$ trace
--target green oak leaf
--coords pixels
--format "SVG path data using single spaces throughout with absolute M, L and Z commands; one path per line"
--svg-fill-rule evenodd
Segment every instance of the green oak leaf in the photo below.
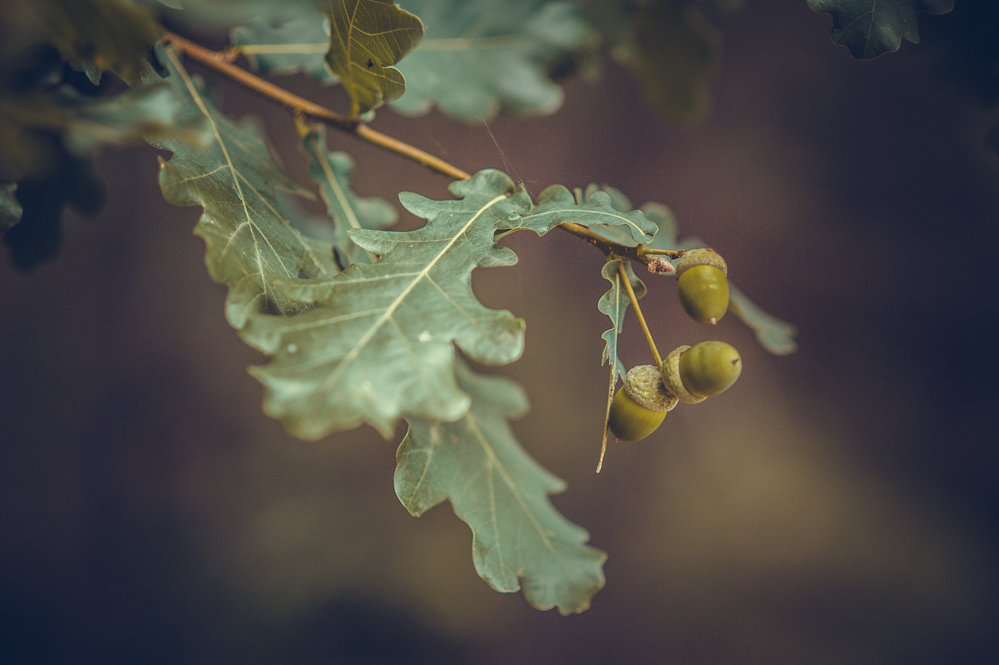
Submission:
M 704 116 L 710 107 L 709 85 L 720 58 L 721 37 L 719 31 L 705 19 L 698 0 L 648 0 L 636 2 L 632 0 L 579 0 L 584 14 L 592 25 L 601 33 L 611 50 L 612 57 L 629 68 L 642 87 L 645 98 L 652 107 L 675 119 L 694 122 Z
M 795 337 L 797 330 L 793 324 L 783 321 L 764 311 L 756 305 L 738 288 L 730 283 L 730 311 L 754 332 L 759 343 L 766 350 L 776 355 L 786 355 L 794 352 L 797 348 Z
M 502 108 L 518 113 L 552 113 L 560 107 L 563 99 L 561 88 L 551 80 L 549 69 L 594 45 L 595 34 L 582 19 L 574 3 L 537 0 L 471 1 L 403 0 L 402 6 L 421 17 L 427 27 L 426 39 L 398 65 L 407 80 L 407 93 L 392 105 L 394 110 L 409 114 L 426 113 L 435 105 L 453 117 L 470 122 L 491 118 Z
M 17 39 L 39 39 L 57 48 L 63 58 L 88 76 L 94 84 L 99 82 L 103 71 L 110 70 L 129 83 L 137 81 L 149 52 L 159 37 L 161 31 L 150 10 L 127 0 L 3 0 L 8 3 L 0 17 L 12 21 L 19 33 Z
M 273 287 L 275 278 L 310 278 L 329 277 L 338 272 L 330 245 L 307 237 L 294 226 L 289 207 L 281 204 L 277 191 L 297 192 L 301 191 L 283 172 L 272 156 L 258 129 L 249 123 L 235 124 L 216 108 L 184 67 L 176 52 L 167 46 L 159 50 L 161 60 L 169 73 L 165 81 L 174 87 L 183 103 L 179 117 L 182 122 L 205 121 L 210 126 L 212 140 L 201 148 L 176 140 L 155 137 L 149 142 L 155 147 L 171 151 L 174 155 L 167 161 L 161 159 L 159 182 L 165 199 L 176 206 L 201 205 L 204 210 L 194 230 L 206 243 L 206 265 L 212 279 L 229 287 L 225 314 L 231 325 L 239 329 L 254 312 L 293 313 L 304 306 Z M 150 82 L 159 79 L 153 73 L 145 76 Z
M 868 59 L 899 49 L 903 38 L 913 43 L 919 43 L 918 16 L 919 11 L 935 14 L 947 13 L 953 9 L 954 0 L 807 0 L 812 11 L 832 14 L 833 19 L 832 38 L 835 43 L 845 45 L 854 57 Z
M 511 266 L 517 259 L 512 250 L 495 244 L 497 233 L 528 229 L 542 235 L 564 221 L 596 225 L 623 225 L 633 233 L 652 224 L 637 214 L 620 214 L 600 199 L 575 205 L 571 195 L 544 196 L 535 209 L 526 191 L 498 170 L 483 170 L 468 180 L 453 182 L 449 189 L 459 199 L 439 201 L 404 191 L 398 198 L 408 211 L 428 221 L 424 227 L 408 233 L 361 229 L 348 233 L 356 245 L 379 258 L 374 264 L 356 263 L 331 278 L 274 280 L 274 287 L 289 300 L 307 305 L 306 310 L 294 316 L 255 315 L 242 333 L 247 342 L 272 357 L 271 362 L 251 371 L 267 388 L 265 411 L 282 420 L 292 434 L 310 440 L 366 422 L 388 439 L 400 417 L 415 417 L 430 421 L 452 421 L 466 414 L 470 399 L 454 382 L 455 345 L 479 364 L 496 365 L 515 361 L 522 353 L 524 322 L 508 312 L 486 308 L 478 302 L 471 288 L 471 273 L 477 267 Z
M 330 21 L 329 49 L 325 57 L 327 63 L 351 97 L 351 116 L 355 117 L 401 96 L 405 90 L 405 80 L 400 71 L 392 66 L 419 43 L 424 33 L 423 25 L 418 17 L 401 9 L 391 0 L 325 0 L 319 5 Z
M 618 339 L 622 331 L 627 309 L 630 303 L 619 269 L 623 264 L 628 278 L 636 297 L 640 299 L 646 295 L 647 289 L 634 273 L 630 262 L 622 262 L 619 258 L 605 262 L 601 272 L 602 276 L 612 284 L 608 291 L 602 295 L 598 303 L 598 310 L 608 316 L 611 321 L 611 327 L 601 335 L 605 342 L 602 360 L 602 364 L 612 364 L 617 375 L 623 379 L 627 371 L 618 354 Z
M 359 261 L 370 262 L 371 255 L 355 245 L 348 235 L 348 230 L 358 230 L 364 228 L 382 229 L 394 224 L 397 218 L 396 209 L 383 199 L 359 197 L 348 188 L 353 167 L 352 159 L 344 152 L 327 152 L 325 129 L 320 124 L 309 127 L 303 136 L 300 148 L 307 158 L 309 178 L 317 184 L 333 225 L 333 245 L 345 265 Z
M 23 212 L 22 205 L 18 202 L 16 194 L 17 187 L 17 183 L 8 181 L 0 181 L 0 234 L 15 226 L 20 220 Z
M 406 0 L 402 6 L 423 19 L 428 33 L 419 45 L 397 64 L 406 81 L 406 94 L 390 103 L 394 110 L 411 115 L 426 113 L 435 106 L 451 116 L 469 122 L 490 118 L 501 108 L 520 113 L 548 113 L 558 109 L 562 100 L 562 91 L 551 79 L 550 70 L 589 52 L 594 44 L 594 31 L 582 20 L 574 3 L 537 0 L 509 0 L 503 3 L 462 0 Z M 330 43 L 329 21 L 317 21 L 309 12 L 257 18 L 233 30 L 232 43 L 260 70 L 275 74 L 305 73 L 323 83 L 335 83 L 338 79 L 321 60 Z
M 454 379 L 455 343 L 475 361 L 492 365 L 513 362 L 522 352 L 524 323 L 509 312 L 489 309 L 478 302 L 470 286 L 473 268 L 511 265 L 517 261 L 514 252 L 493 242 L 497 230 L 507 228 L 531 208 L 527 193 L 499 171 L 485 171 L 449 187 L 459 200 L 435 201 L 404 191 L 399 199 L 409 211 L 428 220 L 424 227 L 405 233 L 361 229 L 350 234 L 356 245 L 380 257 L 376 264 L 355 263 L 331 279 L 279 282 L 291 299 L 310 301 L 311 309 L 293 317 L 255 316 L 243 334 L 247 342 L 273 357 L 271 363 L 251 371 L 268 389 L 264 410 L 281 419 L 294 435 L 315 440 L 333 431 L 352 428 L 366 421 L 388 439 L 398 419 L 404 415 L 443 421 L 456 420 L 468 410 L 469 398 L 457 386 Z
M 605 585 L 602 567 L 606 554 L 587 545 L 588 533 L 559 514 L 546 495 L 564 490 L 565 484 L 545 470 L 521 448 L 507 421 L 525 413 L 528 403 L 520 387 L 506 379 L 473 374 L 463 363 L 456 364 L 458 386 L 471 397 L 471 405 L 463 417 L 454 422 L 444 423 L 409 419 L 409 430 L 398 450 L 394 485 L 401 503 L 415 516 L 449 499 L 457 516 L 468 524 L 473 534 L 473 560 L 476 571 L 492 588 L 502 592 L 514 592 L 523 587 L 525 597 L 534 607 L 544 610 L 557 606 L 562 615 L 587 610 L 591 597 Z
M 634 246 L 651 241 L 659 228 L 639 210 L 622 210 L 616 207 L 613 197 L 602 189 L 591 185 L 584 193 L 571 191 L 562 185 L 553 185 L 544 189 L 538 196 L 537 206 L 525 220 L 525 226 L 532 228 L 536 226 L 544 232 L 558 224 L 572 222 L 589 227 L 596 233 L 621 245 Z

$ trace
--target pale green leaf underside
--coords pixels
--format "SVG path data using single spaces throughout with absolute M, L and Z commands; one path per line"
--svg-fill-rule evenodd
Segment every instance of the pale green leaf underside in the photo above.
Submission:
M 243 327 L 251 316 L 258 312 L 292 313 L 302 309 L 302 305 L 273 288 L 273 280 L 280 278 L 309 278 L 330 277 L 337 272 L 330 245 L 307 237 L 294 227 L 292 213 L 276 196 L 277 190 L 298 191 L 297 186 L 284 175 L 257 129 L 247 124 L 235 125 L 210 102 L 183 66 L 176 52 L 168 47 L 159 51 L 161 60 L 169 72 L 166 82 L 173 86 L 184 103 L 179 116 L 181 123 L 202 119 L 210 126 L 211 141 L 199 149 L 173 139 L 156 139 L 149 141 L 156 147 L 172 151 L 173 155 L 168 161 L 161 160 L 160 185 L 166 200 L 175 205 L 201 205 L 204 210 L 194 231 L 206 242 L 206 265 L 212 278 L 229 287 L 226 309 L 227 320 L 237 329 Z M 159 78 L 150 73 L 145 79 L 155 81 Z
M 521 415 L 526 409 L 526 399 L 519 387 L 504 379 L 475 375 L 462 364 L 457 364 L 459 385 L 471 398 L 471 407 L 460 420 L 450 423 L 429 423 L 411 418 L 408 433 L 398 449 L 395 488 L 400 501 L 415 516 L 448 499 L 457 515 L 470 526 L 473 536 L 473 559 L 476 571 L 491 587 L 502 592 L 514 592 L 522 587 L 529 603 L 542 610 L 557 606 L 562 614 L 584 611 L 589 606 L 591 597 L 604 585 L 602 566 L 606 554 L 586 545 L 588 534 L 556 511 L 546 495 L 564 490 L 564 483 L 543 469 L 524 451 L 510 429 L 508 419 Z
M 400 71 L 392 66 L 419 43 L 423 36 L 423 25 L 419 18 L 401 9 L 391 0 L 325 0 L 319 5 L 330 21 L 329 49 L 326 55 L 326 62 L 350 95 L 352 102 L 352 115 L 356 116 L 400 97 L 405 90 L 405 80 Z
M 602 337 L 605 341 L 602 363 L 612 363 L 616 373 L 623 379 L 627 370 L 618 355 L 618 340 L 623 328 L 626 312 L 630 302 L 620 273 L 621 259 L 615 259 L 605 263 L 601 271 L 602 276 L 609 281 L 611 285 L 608 291 L 604 293 L 598 302 L 598 310 L 608 316 L 611 321 L 611 327 L 603 333 Z M 646 293 L 647 289 L 634 273 L 630 262 L 624 263 L 626 273 L 637 298 L 642 298 Z
M 359 261 L 370 262 L 370 255 L 355 245 L 348 235 L 348 230 L 359 230 L 364 228 L 381 229 L 391 226 L 397 219 L 396 209 L 387 202 L 378 198 L 362 198 L 350 190 L 349 183 L 353 168 L 353 161 L 345 152 L 327 152 L 325 129 L 320 125 L 315 125 L 303 136 L 300 147 L 307 160 L 309 178 L 318 186 L 320 194 L 325 203 L 332 227 L 332 243 L 345 265 Z
M 334 278 L 277 280 L 274 287 L 289 300 L 309 304 L 308 310 L 294 316 L 255 316 L 244 331 L 246 341 L 272 357 L 270 364 L 252 370 L 268 390 L 264 407 L 299 437 L 313 439 L 366 422 L 389 438 L 399 418 L 411 416 L 431 421 L 453 421 L 468 412 L 469 398 L 454 382 L 455 345 L 474 361 L 493 366 L 515 361 L 522 353 L 524 322 L 507 312 L 481 306 L 471 288 L 471 272 L 478 267 L 508 266 L 516 262 L 515 253 L 494 243 L 497 232 L 523 229 L 542 234 L 566 220 L 591 225 L 621 225 L 631 233 L 652 224 L 636 212 L 623 214 L 598 200 L 572 208 L 562 195 L 550 197 L 534 208 L 525 190 L 500 171 L 484 170 L 467 180 L 452 183 L 450 190 L 459 199 L 438 201 L 411 193 L 400 193 L 400 202 L 412 213 L 429 221 L 424 227 L 407 233 L 362 229 L 349 233 L 357 246 L 381 258 L 374 264 L 355 263 Z
M 919 43 L 918 13 L 922 11 L 933 14 L 947 13 L 953 9 L 954 0 L 807 0 L 812 11 L 832 14 L 833 19 L 832 38 L 835 43 L 845 45 L 855 58 L 873 58 L 885 53 L 900 49 L 902 38 L 914 43 Z

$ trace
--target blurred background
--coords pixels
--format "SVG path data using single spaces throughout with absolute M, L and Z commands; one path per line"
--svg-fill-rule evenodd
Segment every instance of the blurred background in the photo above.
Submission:
M 786 358 L 769 355 L 732 315 L 711 331 L 685 319 L 670 280 L 650 277 L 645 309 L 661 349 L 718 337 L 740 348 L 746 368 L 736 388 L 699 406 L 677 409 L 655 436 L 637 444 L 611 446 L 603 473 L 595 475 L 606 386 L 600 335 L 608 325 L 595 304 L 605 289 L 599 253 L 565 234 L 517 234 L 504 241 L 522 257 L 518 267 L 476 271 L 474 284 L 483 301 L 527 319 L 527 349 L 521 362 L 503 370 L 528 388 L 533 410 L 514 426 L 526 449 L 569 485 L 553 502 L 608 554 L 606 587 L 581 616 L 535 611 L 519 595 L 491 591 L 472 570 L 470 533 L 445 505 L 412 519 L 392 490 L 395 445 L 366 428 L 308 444 L 291 438 L 259 409 L 263 391 L 245 370 L 264 359 L 242 344 L 223 318 L 224 289 L 207 279 L 202 242 L 190 233 L 201 209 L 171 207 L 161 200 L 151 148 L 108 153 L 97 160 L 108 189 L 108 206 L 95 220 L 67 215 L 60 257 L 25 275 L 0 262 L 0 660 L 6 663 L 583 663 L 908 664 L 997 662 L 997 354 L 999 326 L 994 288 L 999 222 L 999 157 L 983 145 L 996 120 L 945 66 L 948 54 L 973 53 L 984 14 L 961 0 L 951 16 L 921 16 L 922 44 L 864 63 L 829 41 L 830 17 L 811 13 L 804 2 L 756 2 L 724 23 L 725 54 L 713 88 L 713 110 L 700 125 L 671 125 L 644 106 L 625 71 L 609 65 L 598 84 L 570 78 L 563 109 L 551 118 L 499 118 L 471 128 L 436 114 L 415 120 L 380 111 L 375 126 L 472 170 L 492 166 L 509 170 L 535 194 L 549 184 L 610 183 L 637 203 L 662 201 L 676 213 L 681 233 L 699 235 L 728 258 L 732 280 L 760 306 L 798 326 L 800 349 Z M 330 133 L 330 148 L 349 150 L 357 163 L 354 190 L 389 199 L 401 188 L 443 199 L 446 181 L 352 139 Z M 262 118 L 290 171 L 304 181 L 292 124 L 281 110 L 226 84 L 224 108 Z M 345 108 L 341 92 L 293 78 L 288 87 L 336 108 Z M 622 357 L 628 365 L 648 362 L 646 346 L 630 318 Z

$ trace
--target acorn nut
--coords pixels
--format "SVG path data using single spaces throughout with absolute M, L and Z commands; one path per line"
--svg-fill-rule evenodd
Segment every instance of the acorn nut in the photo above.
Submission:
M 664 387 L 661 375 L 657 367 L 653 365 L 640 365 L 629 370 L 625 378 L 624 386 L 618 390 L 612 401 L 608 422 L 609 429 L 619 440 L 627 442 L 637 441 L 650 435 L 660 426 L 668 412 L 676 406 L 678 400 Z
M 686 251 L 676 263 L 678 294 L 682 306 L 691 318 L 700 323 L 714 325 L 724 316 L 727 311 L 729 300 L 729 285 L 727 279 L 727 266 L 721 255 L 710 249 L 700 248 Z
M 681 402 L 694 403 L 727 390 L 740 376 L 742 368 L 741 358 L 737 350 L 729 344 L 719 341 L 705 341 L 690 347 L 679 347 L 669 354 L 663 364 L 663 380 L 668 390 L 677 396 Z

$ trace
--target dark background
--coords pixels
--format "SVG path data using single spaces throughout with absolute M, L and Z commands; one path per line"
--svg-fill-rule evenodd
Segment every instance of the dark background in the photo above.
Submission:
M 488 305 L 510 309 L 528 321 L 527 352 L 509 371 L 529 389 L 533 411 L 515 426 L 526 448 L 570 486 L 553 501 L 608 554 L 607 583 L 587 613 L 570 617 L 535 611 L 517 594 L 497 595 L 472 570 L 469 532 L 444 505 L 414 520 L 391 490 L 395 447 L 366 428 L 308 444 L 290 438 L 259 410 L 263 390 L 245 371 L 263 359 L 241 343 L 223 319 L 224 289 L 207 279 L 201 241 L 190 234 L 200 209 L 169 207 L 158 193 L 154 151 L 137 149 L 103 155 L 97 165 L 108 186 L 108 206 L 96 220 L 66 216 L 66 240 L 58 259 L 27 275 L 0 264 L 0 659 L 8 663 L 761 663 L 995 663 L 997 525 L 996 336 L 995 268 L 999 214 L 999 157 L 983 145 L 998 117 L 981 109 L 991 93 L 972 93 L 945 64 L 947 52 L 983 56 L 995 40 L 993 3 L 959 2 L 953 15 L 922 18 L 923 44 L 862 63 L 828 40 L 831 21 L 800 2 L 755 2 L 725 23 L 725 57 L 714 85 L 714 111 L 696 127 L 668 123 L 646 108 L 626 72 L 610 65 L 598 85 L 570 79 L 562 111 L 547 118 L 505 118 L 470 128 L 437 115 L 415 120 L 380 111 L 375 126 L 472 170 L 491 165 L 511 170 L 536 194 L 547 184 L 611 183 L 638 203 L 654 199 L 672 206 L 683 232 L 700 235 L 727 257 L 733 280 L 766 310 L 798 324 L 800 351 L 786 358 L 768 355 L 732 315 L 710 332 L 684 319 L 669 280 L 650 280 L 645 309 L 662 349 L 717 336 L 741 348 L 746 368 L 735 389 L 702 405 L 678 409 L 655 438 L 610 449 L 604 472 L 595 476 L 606 377 L 599 362 L 605 319 L 594 307 L 604 289 L 598 252 L 563 234 L 511 236 L 506 242 L 522 256 L 519 267 L 476 272 L 474 286 Z M 445 180 L 348 138 L 332 134 L 330 147 L 350 150 L 357 162 L 356 191 L 390 198 L 401 188 L 443 198 Z M 227 84 L 224 105 L 233 115 L 261 115 L 291 172 L 304 176 L 286 114 Z M 339 92 L 296 79 L 289 86 L 336 108 L 345 104 Z M 623 351 L 627 365 L 649 361 L 633 322 Z

